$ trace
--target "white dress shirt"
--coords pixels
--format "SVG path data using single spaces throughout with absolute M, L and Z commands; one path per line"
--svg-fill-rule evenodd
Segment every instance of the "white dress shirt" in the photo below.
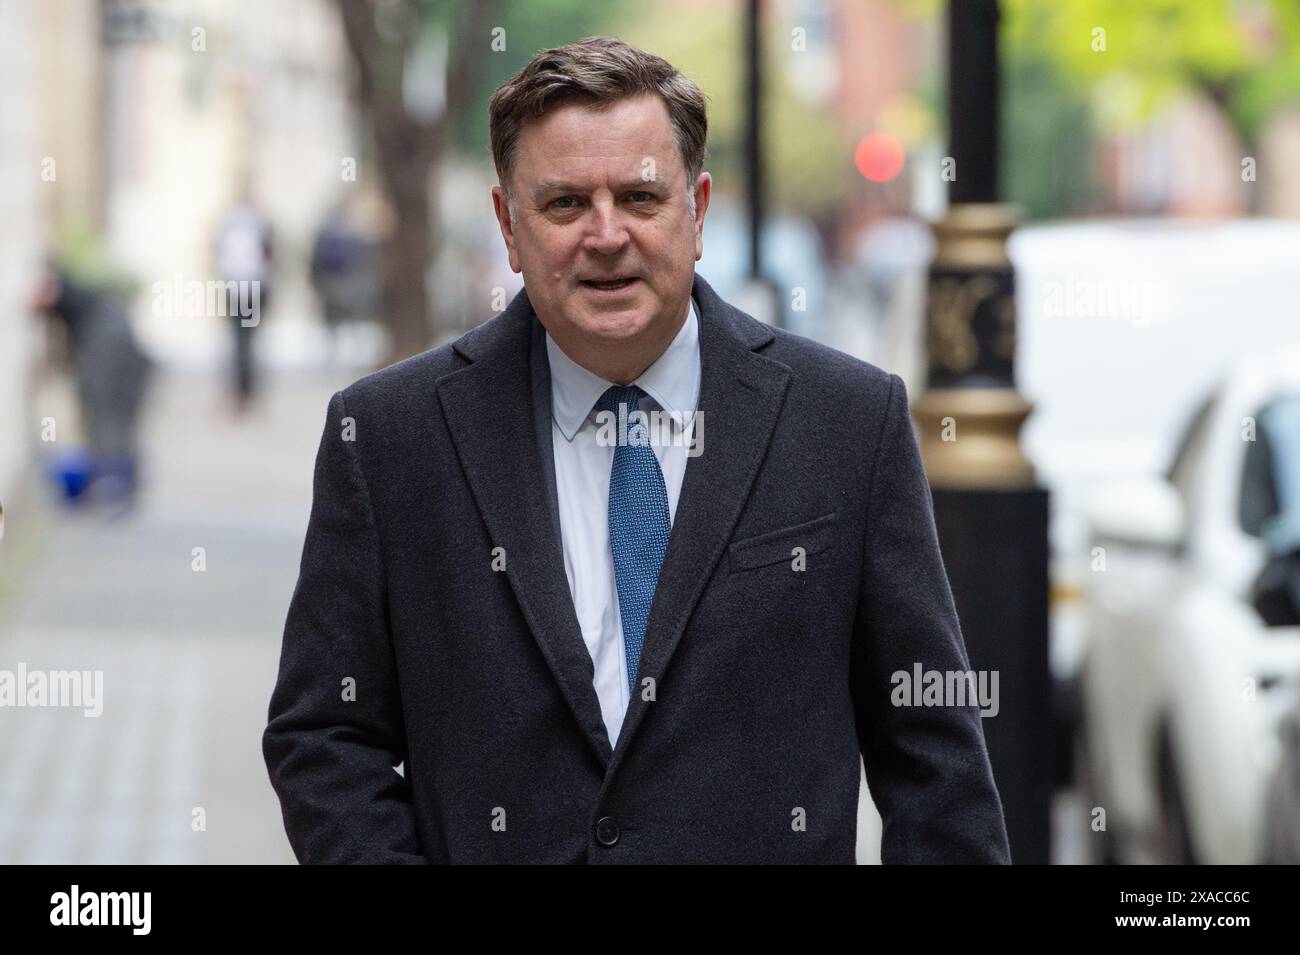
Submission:
M 616 745 L 629 699 L 627 669 L 614 566 L 608 530 L 608 494 L 615 446 L 598 442 L 595 403 L 612 384 L 570 359 L 548 335 L 546 340 L 552 389 L 552 430 L 556 484 L 566 575 L 582 635 L 594 664 L 593 681 L 611 746 Z M 700 381 L 698 318 L 692 298 L 684 325 L 660 357 L 634 383 L 647 394 L 638 408 L 646 412 L 656 410 L 669 413 L 672 440 L 656 442 L 653 447 L 665 480 L 671 527 L 688 458 L 687 439 L 698 401 Z

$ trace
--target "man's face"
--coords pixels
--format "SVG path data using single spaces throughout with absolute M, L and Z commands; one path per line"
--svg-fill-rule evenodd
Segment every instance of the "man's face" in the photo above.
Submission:
M 580 103 L 561 106 L 526 124 L 519 137 L 512 180 L 516 219 L 512 225 L 501 186 L 492 189 L 495 210 L 514 271 L 523 273 L 530 301 L 550 336 L 574 359 L 650 350 L 650 361 L 672 340 L 685 315 L 696 262 L 702 254 L 702 229 L 710 192 L 710 176 L 703 172 L 691 186 L 695 199 L 695 215 L 691 215 L 686 173 L 663 99 L 650 94 L 622 99 L 600 110 Z

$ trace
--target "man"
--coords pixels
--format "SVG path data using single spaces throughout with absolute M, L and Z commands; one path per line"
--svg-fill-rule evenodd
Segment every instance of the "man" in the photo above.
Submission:
M 269 303 L 271 288 L 273 245 L 271 226 L 259 210 L 253 198 L 251 181 L 246 177 L 241 181 L 236 202 L 223 219 L 217 231 L 215 247 L 216 267 L 227 290 L 226 317 L 233 336 L 232 369 L 232 409 L 237 416 L 248 412 L 257 389 L 257 370 L 252 347 L 252 337 Z
M 263 748 L 291 843 L 301 862 L 854 862 L 860 753 L 884 824 L 884 862 L 1009 862 L 1004 825 L 976 708 L 893 706 L 891 673 L 969 668 L 945 575 L 902 380 L 870 365 L 760 323 L 728 305 L 695 272 L 712 181 L 702 169 L 706 124 L 703 94 L 665 61 L 606 37 L 542 52 L 491 100 L 492 146 L 500 182 L 491 195 L 511 264 L 526 286 L 503 313 L 456 341 L 366 377 L 332 397 L 316 465 L 313 507 Z

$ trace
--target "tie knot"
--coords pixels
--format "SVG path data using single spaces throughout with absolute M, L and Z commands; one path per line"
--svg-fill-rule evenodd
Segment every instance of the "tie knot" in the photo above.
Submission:
M 637 410 L 638 402 L 646 394 L 636 385 L 613 385 L 604 392 L 595 404 L 596 412 L 607 411 L 617 415 L 620 405 L 627 405 L 627 413 Z

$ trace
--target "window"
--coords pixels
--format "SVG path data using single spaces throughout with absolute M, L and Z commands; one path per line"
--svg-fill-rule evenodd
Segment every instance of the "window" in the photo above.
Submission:
M 1282 396 L 1271 401 L 1254 416 L 1256 424 L 1255 440 L 1248 443 L 1242 474 L 1238 516 L 1240 526 L 1245 533 L 1255 537 L 1271 536 L 1289 526 L 1291 537 L 1297 524 L 1296 512 L 1300 505 L 1300 393 Z M 1300 540 L 1274 540 L 1279 549 L 1300 546 Z

